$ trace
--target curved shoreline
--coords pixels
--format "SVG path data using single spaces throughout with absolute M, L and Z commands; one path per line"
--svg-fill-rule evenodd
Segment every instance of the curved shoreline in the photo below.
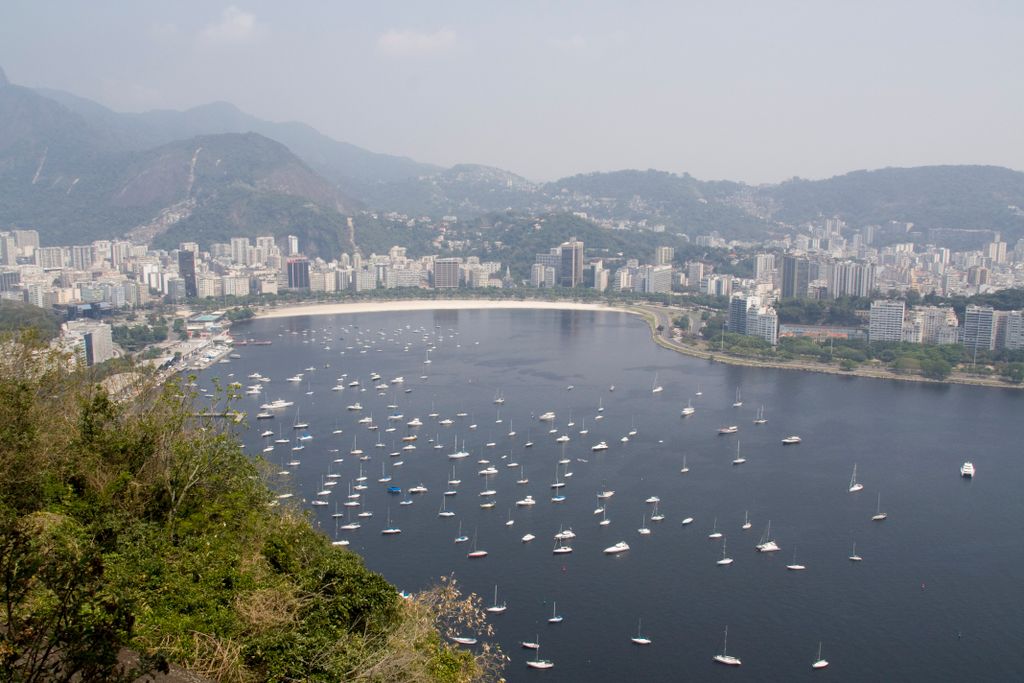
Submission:
M 298 305 L 263 310 L 255 315 L 253 319 L 267 319 L 311 315 L 330 315 L 364 313 L 438 310 L 510 309 L 570 310 L 632 312 L 626 309 L 602 304 L 593 304 L 565 301 L 501 300 L 471 299 L 412 299 L 393 301 L 376 301 Z
M 953 384 L 991 388 L 1000 388 L 1021 391 L 1024 386 L 1011 384 L 998 379 L 979 378 L 967 376 L 951 376 L 944 380 L 936 380 L 917 375 L 900 375 L 886 369 L 876 369 L 861 367 L 849 371 L 843 370 L 836 366 L 813 365 L 809 363 L 799 364 L 736 357 L 679 344 L 657 331 L 658 317 L 656 308 L 638 306 L 627 311 L 640 316 L 648 323 L 653 342 L 663 348 L 691 357 L 730 365 L 816 373 L 845 377 L 853 377 L 944 385 Z
M 934 380 L 918 375 L 899 375 L 888 370 L 859 367 L 851 371 L 842 370 L 836 366 L 801 364 L 733 357 L 679 344 L 656 329 L 660 323 L 667 332 L 672 317 L 668 314 L 679 309 L 639 305 L 616 305 L 562 301 L 463 299 L 410 299 L 393 301 L 373 301 L 290 305 L 258 312 L 253 319 L 271 319 L 298 316 L 310 316 L 386 312 L 445 310 L 568 310 L 616 312 L 639 316 L 647 321 L 653 342 L 663 348 L 691 357 L 730 365 L 827 374 L 838 376 L 937 384 L 954 384 L 1016 390 L 1024 390 L 1024 385 L 1014 385 L 1001 380 L 966 376 L 952 376 L 944 380 Z

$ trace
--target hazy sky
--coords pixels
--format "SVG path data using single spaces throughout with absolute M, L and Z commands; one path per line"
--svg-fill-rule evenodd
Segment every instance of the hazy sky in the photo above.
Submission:
M 3 0 L 0 10 L 0 64 L 14 83 L 68 90 L 122 111 L 187 107 L 223 99 L 265 119 L 305 121 L 333 137 L 375 150 L 442 164 L 473 162 L 498 166 L 540 180 L 594 170 L 656 168 L 699 176 L 771 183 L 791 176 L 826 177 L 854 169 L 944 163 L 988 163 L 1024 169 L 1024 1 L 990 2 L 808 1 L 604 2 L 497 0 L 391 2 L 159 0 L 53 2 L 46 0 Z

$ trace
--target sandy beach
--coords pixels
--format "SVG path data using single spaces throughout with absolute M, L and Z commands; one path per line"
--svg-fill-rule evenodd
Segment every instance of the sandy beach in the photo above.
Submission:
M 630 312 L 624 309 L 616 308 L 601 304 L 579 303 L 567 301 L 505 301 L 469 299 L 465 300 L 417 300 L 395 301 L 372 301 L 345 303 L 332 303 L 288 306 L 264 310 L 257 314 L 255 318 L 278 318 L 298 316 L 346 314 L 380 312 L 441 310 L 502 309 L 582 310 L 589 311 L 609 311 Z

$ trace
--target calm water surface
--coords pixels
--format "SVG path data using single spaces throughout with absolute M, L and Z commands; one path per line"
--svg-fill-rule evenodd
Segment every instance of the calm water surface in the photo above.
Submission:
M 657 348 L 640 320 L 619 313 L 477 310 L 342 315 L 255 321 L 235 326 L 235 336 L 272 339 L 273 346 L 239 348 L 241 358 L 203 373 L 249 383 L 248 374 L 259 371 L 271 378 L 264 397 L 244 397 L 252 427 L 241 436 L 253 454 L 267 446 L 259 431 L 272 427 L 293 439 L 265 456 L 291 472 L 289 488 L 298 500 L 315 498 L 329 471 L 342 475 L 324 507 L 304 505 L 328 535 L 347 538 L 368 564 L 402 589 L 417 591 L 450 574 L 490 605 L 495 584 L 508 611 L 490 618 L 508 655 L 508 680 L 608 681 L 1019 680 L 1024 676 L 1024 572 L 1022 422 L 1024 394 L 1003 390 L 879 381 L 710 364 Z M 357 531 L 337 532 L 332 514 L 362 466 L 368 479 L 362 509 L 376 513 Z M 457 464 L 459 494 L 446 500 L 455 517 L 438 518 L 456 437 L 472 455 Z M 538 638 L 554 670 L 529 671 L 519 641 Z M 563 450 L 572 463 L 558 471 L 566 501 L 550 502 L 562 449 L 550 427 L 572 437 Z M 279 397 L 296 402 L 272 420 L 253 420 L 260 403 Z M 423 420 L 415 450 L 393 457 L 413 416 Z M 479 508 L 486 458 L 500 471 L 490 479 L 497 506 Z M 728 624 L 730 653 L 744 661 L 738 670 L 713 663 Z M 563 526 L 576 532 L 571 555 L 553 555 L 553 536 Z M 763 555 L 753 550 L 769 521 L 782 551 Z M 460 521 L 463 532 L 490 553 L 482 560 L 466 559 L 472 544 L 453 544 Z M 296 408 L 314 438 L 293 453 Z M 370 373 L 406 379 L 382 395 L 373 390 Z M 427 486 L 407 507 L 385 488 Z M 716 521 L 734 564 L 717 567 L 723 545 L 707 537 Z M 609 526 L 599 526 L 597 491 L 614 489 L 606 507 Z M 639 648 L 630 642 L 640 618 L 652 645 Z M 957 469 L 968 458 L 979 468 L 975 481 L 962 480 Z M 601 550 L 623 539 L 632 549 L 621 556 L 605 556 Z M 649 496 L 658 496 L 665 521 L 651 522 Z M 343 373 L 366 387 L 331 391 Z M 820 640 L 829 669 L 811 671 Z M 355 422 L 370 413 L 381 428 L 376 433 Z M 381 536 L 389 512 L 401 535 Z M 349 454 L 354 440 L 371 458 L 363 463 Z M 864 491 L 847 492 L 854 464 Z M 530 484 L 519 487 L 520 469 L 504 466 L 510 460 L 523 465 Z M 887 521 L 872 522 L 880 494 Z M 717 429 L 730 423 L 740 426 L 735 435 L 718 436 Z M 539 502 L 532 508 L 514 507 L 528 493 Z M 536 419 L 546 410 L 558 413 L 553 426 Z M 779 443 L 789 433 L 803 437 L 798 447 Z M 393 400 L 405 419 L 387 422 Z M 563 623 L 547 624 L 555 600 Z M 595 454 L 590 447 L 603 439 L 610 450 Z M 747 463 L 734 467 L 738 443 Z M 762 404 L 767 424 L 752 423 Z M 394 480 L 378 484 L 382 465 Z M 679 417 L 689 399 L 697 413 Z M 854 542 L 862 563 L 848 561 Z M 795 560 L 807 571 L 786 571 Z M 739 387 L 744 405 L 732 407 Z M 344 409 L 359 400 L 362 413 Z M 303 371 L 302 383 L 284 382 Z M 665 391 L 652 394 L 655 377 Z M 740 529 L 747 513 L 753 528 Z

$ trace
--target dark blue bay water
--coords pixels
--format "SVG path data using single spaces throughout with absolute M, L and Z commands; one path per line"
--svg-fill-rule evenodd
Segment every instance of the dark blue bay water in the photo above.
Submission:
M 325 508 L 305 506 L 327 534 L 335 535 L 332 513 L 363 465 L 368 481 L 361 509 L 375 512 L 358 531 L 341 533 L 372 567 L 402 589 L 417 591 L 449 573 L 490 604 L 495 583 L 509 610 L 492 618 L 498 640 L 509 655 L 508 680 L 580 681 L 1020 680 L 1024 674 L 1024 523 L 1023 394 L 1006 390 L 879 381 L 709 364 L 657 348 L 642 321 L 620 313 L 476 310 L 343 315 L 254 321 L 235 327 L 235 336 L 273 339 L 273 346 L 239 348 L 241 358 L 202 373 L 242 381 L 256 370 L 270 377 L 266 397 L 244 397 L 252 428 L 242 435 L 250 452 L 261 453 L 265 427 L 291 434 L 296 407 L 314 437 L 300 453 L 280 444 L 267 457 L 278 465 L 298 454 L 290 485 L 297 499 L 313 499 L 329 469 L 342 475 Z M 549 502 L 561 447 L 536 416 L 555 410 L 555 426 L 572 437 L 564 452 L 571 460 L 563 504 Z M 472 455 L 458 462 L 459 494 L 447 500 L 456 517 L 437 517 L 451 471 L 450 451 L 457 435 Z M 372 371 L 406 383 L 381 396 L 371 389 L 332 391 L 342 373 L 370 388 Z M 402 489 L 422 483 L 430 490 L 405 507 L 378 482 L 382 462 Z M 480 509 L 482 457 L 495 465 L 496 508 Z M 524 666 L 532 654 L 517 645 L 536 636 L 555 669 L 539 673 Z M 416 451 L 389 458 L 415 416 L 423 420 Z M 277 397 L 296 402 L 273 420 L 255 421 L 259 403 Z M 743 659 L 742 668 L 730 669 L 712 662 L 729 625 L 729 652 Z M 469 561 L 470 544 L 453 544 L 459 522 L 490 556 Z M 665 521 L 646 523 L 650 536 L 637 534 L 651 496 L 658 496 Z M 763 555 L 753 549 L 769 520 L 782 551 Z M 576 531 L 570 555 L 553 555 L 553 536 L 563 526 Z M 734 564 L 720 568 L 721 543 L 707 538 L 716 517 Z M 606 507 L 610 525 L 599 527 L 597 491 L 615 489 Z M 392 399 L 405 417 L 394 433 L 384 433 Z M 958 467 L 970 458 L 979 468 L 975 481 L 961 480 Z M 605 556 L 601 550 L 623 539 L 632 549 L 621 556 Z M 529 485 L 516 486 L 519 470 L 504 467 L 509 458 L 525 465 Z M 640 617 L 651 647 L 631 644 Z M 811 671 L 819 640 L 830 668 Z M 400 536 L 381 536 L 389 508 Z M 348 454 L 354 438 L 371 459 L 363 463 Z M 355 421 L 371 412 L 381 431 L 373 433 Z M 847 492 L 854 463 L 864 491 Z M 887 521 L 872 522 L 879 492 Z M 514 508 L 527 493 L 539 501 L 533 508 Z M 799 433 L 803 443 L 786 448 L 780 438 Z M 679 412 L 691 398 L 697 413 L 683 420 Z M 738 435 L 718 436 L 723 424 L 738 424 Z M 565 621 L 550 626 L 553 600 Z M 806 572 L 786 571 L 795 553 Z M 284 379 L 314 366 L 297 385 Z M 733 466 L 738 440 L 747 463 Z M 762 403 L 768 424 L 752 424 Z M 610 450 L 593 454 L 590 447 L 603 439 Z M 742 389 L 743 407 L 732 407 L 737 387 Z M 357 400 L 366 408 L 358 414 L 344 408 Z M 620 440 L 635 424 L 637 435 L 624 445 Z M 862 563 L 848 561 L 854 541 Z M 506 398 L 497 420 L 496 392 Z M 656 373 L 664 392 L 651 392 Z M 753 528 L 740 529 L 747 510 Z M 680 474 L 684 454 L 690 471 Z M 446 448 L 432 449 L 435 436 Z

